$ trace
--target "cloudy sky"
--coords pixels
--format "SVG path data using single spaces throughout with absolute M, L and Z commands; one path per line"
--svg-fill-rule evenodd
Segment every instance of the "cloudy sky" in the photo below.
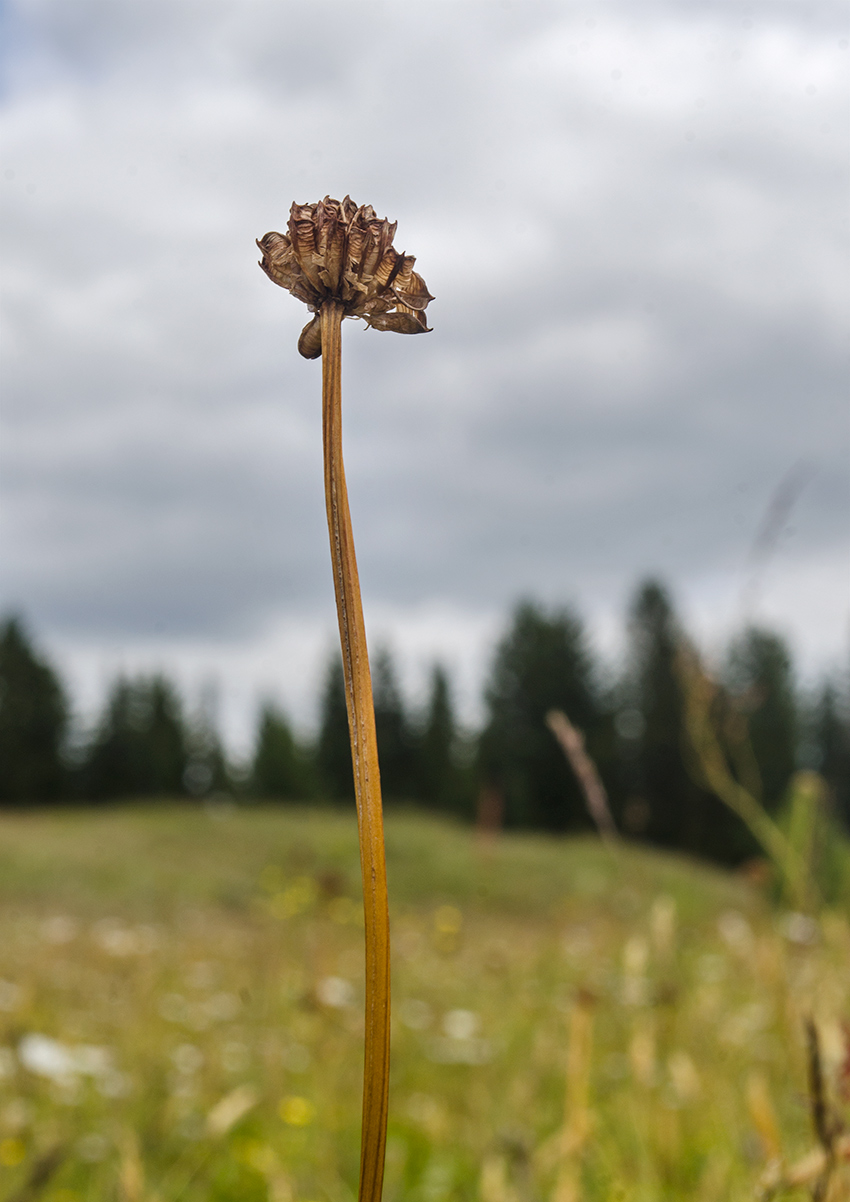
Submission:
M 463 707 L 472 715 L 481 672 L 511 604 L 522 594 L 579 606 L 602 653 L 615 656 L 628 597 L 642 574 L 661 574 L 689 625 L 715 650 L 748 614 L 786 633 L 809 678 L 846 659 L 848 647 L 847 194 L 848 19 L 844 3 L 809 0 L 531 2 L 199 0 L 7 0 L 2 4 L 3 250 L 2 609 L 21 611 L 86 708 L 94 706 L 117 668 L 168 666 L 189 692 L 214 684 L 232 745 L 244 747 L 258 696 L 275 695 L 305 724 L 335 628 L 321 484 L 320 365 L 300 359 L 295 344 L 306 310 L 259 272 L 254 237 L 285 226 L 290 203 L 347 194 L 398 221 L 397 248 L 413 253 L 432 293 L 431 333 L 414 339 L 345 326 L 345 440 L 353 514 L 370 636 L 398 651 L 411 690 L 437 653 L 456 671 Z

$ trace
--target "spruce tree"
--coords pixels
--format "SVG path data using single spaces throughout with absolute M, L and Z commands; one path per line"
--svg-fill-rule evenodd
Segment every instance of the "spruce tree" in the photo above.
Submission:
M 630 757 L 633 773 L 630 805 L 638 814 L 641 803 L 645 808 L 642 821 L 637 823 L 638 830 L 652 841 L 668 846 L 684 846 L 695 842 L 693 827 L 698 824 L 695 789 L 683 761 L 684 704 L 675 665 L 680 632 L 667 591 L 657 581 L 646 581 L 638 590 L 631 607 L 629 619 L 629 679 L 625 691 L 633 703 L 623 707 L 618 717 L 618 727 L 624 739 L 624 753 Z M 628 826 L 630 812 L 627 808 L 625 816 Z
M 234 784 L 225 749 L 213 719 L 210 704 L 202 704 L 200 712 L 187 724 L 186 737 L 187 764 L 183 774 L 183 783 L 190 794 L 196 797 L 207 797 L 213 794 L 229 793 L 233 791 Z
M 251 790 L 257 796 L 269 799 L 293 801 L 305 801 L 312 792 L 312 785 L 307 757 L 295 738 L 286 716 L 275 705 L 267 704 L 261 710 L 251 776 Z
M 677 667 L 677 654 L 683 634 L 666 589 L 658 581 L 650 580 L 639 586 L 630 610 L 627 678 L 622 692 L 625 702 L 616 719 L 625 771 L 626 803 L 622 815 L 625 827 L 662 846 L 681 849 L 725 862 L 734 862 L 758 850 L 744 826 L 719 799 L 698 783 L 699 774 L 690 757 L 685 720 L 685 700 Z M 638 825 L 629 820 L 633 812 L 641 816 Z
M 409 798 L 413 791 L 414 756 L 412 738 L 391 653 L 385 648 L 378 651 L 373 661 L 372 672 L 376 731 L 382 788 L 385 799 Z
M 136 796 L 180 796 L 186 793 L 186 772 L 188 764 L 187 739 L 180 701 L 175 689 L 163 676 L 157 676 L 132 679 L 119 678 L 110 692 L 83 771 L 88 796 L 100 800 Z
M 437 664 L 432 668 L 428 702 L 418 740 L 415 796 L 428 806 L 447 811 L 458 811 L 463 803 L 461 775 L 457 764 L 456 749 L 458 734 L 452 703 L 449 679 L 443 667 Z
M 798 720 L 790 653 L 783 639 L 774 633 L 750 627 L 734 643 L 730 651 L 728 675 L 730 688 L 738 706 L 747 716 L 749 736 L 761 779 L 762 802 L 774 813 L 780 806 L 795 768 L 798 733 Z
M 185 775 L 188 762 L 187 743 L 187 733 L 184 724 L 180 699 L 173 685 L 162 676 L 158 675 L 150 680 L 147 691 L 147 701 L 149 715 L 146 736 L 149 757 L 148 776 L 144 792 L 156 795 L 179 794 L 185 792 Z
M 354 800 L 354 784 L 342 661 L 338 652 L 334 652 L 327 666 L 320 704 L 320 724 L 316 750 L 316 764 L 320 789 L 326 798 L 332 800 Z
M 67 787 L 67 774 L 61 757 L 67 727 L 68 713 L 64 692 L 56 675 L 48 663 L 36 654 L 19 619 L 10 617 L 0 628 L 0 801 L 13 804 L 54 800 L 62 796 Z
M 813 727 L 813 740 L 815 744 L 818 770 L 828 783 L 832 797 L 832 801 L 837 817 L 850 833 L 850 706 L 847 699 L 832 682 L 827 682 L 822 688 L 815 707 Z
M 529 601 L 516 608 L 510 629 L 497 648 L 486 695 L 487 721 L 480 742 L 480 773 L 485 786 L 498 790 L 504 800 L 506 821 L 511 825 L 556 830 L 588 828 L 589 820 L 579 786 L 545 720 L 549 709 L 560 709 L 586 734 L 592 755 L 600 717 L 594 694 L 592 665 L 581 622 L 571 610 L 548 612 Z

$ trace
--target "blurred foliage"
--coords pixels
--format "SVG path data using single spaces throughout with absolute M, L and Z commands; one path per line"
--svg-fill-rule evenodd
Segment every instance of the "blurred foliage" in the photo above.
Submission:
M 844 824 L 845 829 L 850 830 L 850 698 L 829 680 L 824 685 L 809 708 L 807 752 L 813 761 L 810 766 L 814 767 L 826 781 L 830 791 L 830 801 L 837 819 Z
M 387 799 L 412 798 L 417 791 L 415 780 L 416 763 L 415 735 L 404 705 L 393 659 L 387 648 L 378 650 L 373 660 L 372 671 L 375 720 L 383 796 Z
M 569 609 L 547 609 L 529 601 L 517 607 L 494 651 L 485 687 L 485 718 L 480 731 L 462 730 L 454 714 L 451 677 L 435 663 L 421 706 L 407 703 L 390 651 L 380 648 L 373 657 L 376 728 L 386 804 L 415 803 L 492 827 L 582 831 L 591 824 L 576 780 L 546 722 L 547 711 L 559 708 L 583 734 L 620 830 L 629 837 L 729 864 L 740 863 L 762 852 L 750 826 L 718 798 L 693 759 L 675 656 L 687 638 L 663 585 L 648 579 L 637 589 L 629 610 L 625 656 L 617 673 L 595 661 L 579 618 Z M 80 801 L 149 796 L 245 796 L 291 802 L 353 801 L 351 758 L 341 660 L 336 650 L 329 658 L 322 683 L 317 734 L 312 740 L 294 731 L 286 713 L 272 703 L 260 707 L 251 759 L 244 765 L 229 765 L 217 731 L 211 702 L 187 717 L 175 686 L 162 676 L 117 680 L 92 730 L 69 729 L 63 692 L 54 671 L 33 650 L 19 621 L 3 626 L 0 647 L 0 801 L 13 804 L 62 798 Z M 850 828 L 850 691 L 837 676 L 810 693 L 797 688 L 788 647 L 775 633 L 750 627 L 734 640 L 718 672 L 711 712 L 733 778 L 776 821 L 797 768 L 816 770 L 827 784 L 825 805 L 837 824 Z
M 81 791 L 84 796 L 95 800 L 142 796 L 180 796 L 188 791 L 185 779 L 190 760 L 187 736 L 180 699 L 173 685 L 160 675 L 131 679 L 120 678 L 113 686 L 89 750 L 81 767 Z
M 386 820 L 394 953 L 393 1073 L 385 1202 L 522 1202 L 578 1196 L 585 1202 L 749 1202 L 778 1155 L 791 1166 L 812 1153 L 804 1020 L 812 1014 L 820 1038 L 825 1089 L 833 1110 L 847 1118 L 850 870 L 845 842 L 842 893 L 817 918 L 771 905 L 765 892 L 744 878 L 646 847 L 605 848 L 596 840 L 509 833 L 483 843 L 472 830 L 443 820 L 395 810 Z M 315 806 L 244 808 L 209 804 L 41 811 L 0 815 L 0 1172 L 6 1196 L 53 1164 L 38 1196 L 45 1202 L 268 1202 L 334 1202 L 354 1196 L 358 1173 L 362 1039 L 362 928 L 357 833 L 353 816 Z M 783 1190 L 776 1202 L 800 1200 L 809 1194 Z
M 758 846 L 741 823 L 695 775 L 686 755 L 686 706 L 676 660 L 684 635 L 666 590 L 656 581 L 647 581 L 638 589 L 630 609 L 626 670 L 621 692 L 628 708 L 621 710 L 617 729 L 622 734 L 622 768 L 619 807 L 623 828 L 658 845 L 685 850 L 727 863 L 735 863 L 756 852 Z M 633 716 L 633 728 L 621 720 Z
M 467 749 L 463 735 L 458 726 L 453 706 L 450 681 L 446 670 L 437 663 L 432 667 L 428 700 L 415 741 L 416 759 L 412 797 L 430 808 L 466 816 L 471 813 L 472 779 L 470 757 L 463 754 Z
M 568 610 L 548 612 L 527 601 L 516 609 L 509 630 L 497 647 L 485 697 L 487 716 L 480 742 L 480 764 L 482 777 L 503 795 L 506 824 L 513 826 L 528 826 L 554 831 L 588 828 L 589 821 L 578 784 L 545 720 L 551 709 L 563 710 L 586 735 L 591 755 L 602 717 L 595 692 L 590 656 L 580 620 Z
M 772 632 L 750 627 L 731 645 L 726 681 L 738 708 L 747 718 L 748 734 L 759 776 L 759 795 L 768 811 L 775 812 L 784 797 L 795 769 L 798 738 L 798 710 L 793 681 L 790 654 L 783 640 Z
M 323 796 L 331 800 L 354 800 L 353 770 L 349 736 L 343 668 L 340 655 L 335 650 L 328 661 L 320 703 L 320 723 L 316 751 L 316 760 L 319 788 Z
M 64 692 L 54 671 L 35 651 L 21 621 L 11 617 L 0 628 L 0 802 L 23 803 L 42 802 L 59 798 L 68 792 L 68 781 L 62 753 L 68 722 L 68 711 Z
M 847 839 L 838 822 L 831 802 L 828 784 L 820 775 L 809 770 L 798 771 L 791 779 L 778 818 L 778 826 L 785 834 L 794 853 L 801 864 L 805 886 L 803 901 L 811 911 L 824 904 L 835 905 L 845 898 L 847 887 Z
M 253 796 L 288 801 L 304 800 L 317 792 L 312 759 L 308 752 L 296 739 L 285 715 L 275 706 L 266 704 L 261 711 L 249 785 Z

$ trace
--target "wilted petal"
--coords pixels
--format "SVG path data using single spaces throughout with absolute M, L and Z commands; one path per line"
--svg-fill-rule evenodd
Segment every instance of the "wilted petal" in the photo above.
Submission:
M 315 359 L 320 357 L 322 352 L 321 329 L 321 320 L 318 314 L 303 328 L 298 341 L 298 352 L 307 359 Z
M 303 275 L 299 274 L 295 282 L 290 289 L 292 295 L 297 299 L 308 305 L 311 309 L 315 309 L 320 303 L 323 298 L 319 290 L 313 287 Z
M 413 273 L 413 267 L 416 261 L 415 256 L 404 254 L 399 256 L 400 260 L 399 269 L 395 276 L 394 287 L 403 290 L 406 285 L 410 283 Z
M 349 271 L 356 273 L 358 278 L 362 271 L 362 263 L 369 237 L 367 228 L 356 222 L 350 226 L 348 234 L 348 261 Z
M 376 314 L 386 313 L 393 309 L 397 306 L 397 299 L 390 290 L 386 292 L 372 292 L 360 300 L 357 307 L 357 315 L 366 317 Z
M 367 315 L 364 319 L 370 327 L 382 331 L 396 332 L 406 334 L 415 334 L 423 332 L 430 332 L 423 313 L 399 307 L 398 311 L 384 314 Z
M 319 274 L 314 259 L 317 252 L 314 218 L 317 206 L 312 205 L 304 206 L 293 204 L 288 225 L 289 236 L 294 254 L 299 266 L 309 281 L 317 290 L 321 289 Z
M 367 278 L 374 276 L 392 240 L 389 224 L 385 219 L 381 221 L 375 219 L 367 222 L 368 242 L 363 260 L 361 278 Z
M 312 222 L 314 233 L 315 245 L 314 258 L 321 260 L 325 254 L 329 226 L 333 223 L 333 211 L 328 209 L 325 202 L 329 199 L 325 197 L 325 201 L 321 201 L 316 205 Z
M 345 229 L 341 221 L 335 220 L 332 228 L 328 235 L 323 276 L 323 280 L 332 292 L 336 294 L 342 274 L 346 250 L 346 242 Z
M 429 292 L 422 277 L 411 270 L 409 279 L 402 284 L 397 278 L 393 290 L 402 305 L 415 310 L 424 310 L 433 297 Z
M 257 240 L 257 245 L 263 254 L 263 258 L 260 262 L 260 266 L 273 281 L 283 287 L 290 289 L 297 269 L 289 240 L 286 236 L 276 232 L 269 232 L 261 239 Z
M 374 274 L 376 285 L 382 289 L 390 287 L 401 269 L 403 264 L 403 258 L 390 246 L 385 253 Z
M 317 206 L 314 220 L 316 249 L 312 260 L 318 271 L 321 282 L 332 294 L 336 294 L 340 279 L 345 251 L 345 227 L 343 223 L 340 203 L 326 196 Z

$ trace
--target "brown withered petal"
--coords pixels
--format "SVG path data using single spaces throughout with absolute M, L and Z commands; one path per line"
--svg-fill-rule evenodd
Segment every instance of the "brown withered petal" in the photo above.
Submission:
M 412 270 L 416 257 L 397 252 L 392 244 L 398 224 L 378 218 L 371 206 L 357 206 L 347 195 L 342 202 L 327 197 L 315 204 L 292 204 L 286 234 L 270 232 L 256 242 L 263 256 L 259 264 L 273 282 L 286 289 L 316 314 L 327 299 L 340 302 L 345 317 L 362 317 L 372 329 L 412 334 L 429 331 L 423 312 L 432 298 L 422 277 Z M 317 317 L 304 328 L 298 342 L 299 352 L 308 359 L 321 356 L 320 324 Z
M 303 329 L 298 340 L 298 351 L 304 357 L 310 359 L 320 358 L 322 349 L 320 316 L 316 315 Z
M 369 327 L 382 331 L 388 331 L 411 334 L 429 331 L 423 315 L 400 307 L 398 312 L 383 314 L 378 314 L 364 317 Z

